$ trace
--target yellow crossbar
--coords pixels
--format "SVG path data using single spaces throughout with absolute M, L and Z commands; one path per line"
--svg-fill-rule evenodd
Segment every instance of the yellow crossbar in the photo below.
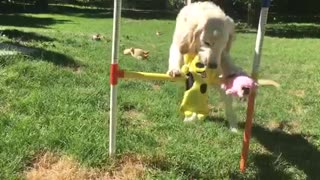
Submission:
M 170 81 L 174 81 L 176 82 L 181 81 L 181 82 L 186 80 L 186 77 L 182 76 L 174 77 L 172 77 L 166 74 L 162 73 L 153 73 L 141 72 L 127 71 L 123 71 L 123 75 L 122 78 L 129 79 L 133 79 L 150 80 L 161 80 Z

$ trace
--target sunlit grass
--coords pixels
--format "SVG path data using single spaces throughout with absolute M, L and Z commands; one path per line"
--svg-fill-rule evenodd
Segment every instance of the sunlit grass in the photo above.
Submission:
M 263 52 L 260 77 L 278 81 L 281 85 L 281 90 L 261 86 L 257 99 L 252 142 L 247 173 L 243 175 L 238 171 L 242 140 L 242 133 L 234 134 L 229 131 L 223 116 L 224 112 L 219 103 L 217 94 L 212 90 L 210 99 L 215 116 L 209 121 L 187 125 L 183 123 L 178 111 L 184 86 L 170 82 L 150 82 L 135 80 L 121 81 L 118 87 L 119 93 L 117 144 L 117 157 L 132 154 L 143 157 L 146 168 L 145 176 L 151 179 L 242 179 L 302 179 L 306 178 L 315 179 L 320 168 L 319 135 L 320 124 L 318 117 L 320 87 L 319 74 L 320 55 L 317 53 L 320 43 L 319 39 L 288 39 L 280 37 L 266 37 Z M 42 151 L 58 152 L 76 158 L 82 165 L 107 169 L 118 160 L 109 160 L 108 153 L 109 90 L 109 69 L 111 54 L 111 41 L 92 41 L 91 36 L 95 33 L 100 33 L 110 40 L 112 32 L 112 18 L 95 18 L 94 14 L 83 14 L 42 14 L 34 15 L 30 14 L 12 15 L 23 20 L 35 19 L 30 23 L 21 20 L 21 26 L 17 26 L 17 22 L 9 22 L 4 18 L 0 18 L 1 29 L 18 30 L 13 37 L 2 36 L 0 41 L 34 49 L 34 53 L 0 57 L 0 178 L 7 179 L 21 177 L 24 170 L 31 165 L 33 158 Z M 166 72 L 168 52 L 174 26 L 174 20 L 139 20 L 123 18 L 121 26 L 120 51 L 120 68 L 139 71 Z M 238 33 L 232 52 L 235 62 L 250 73 L 255 39 L 255 34 Z M 139 47 L 150 51 L 150 58 L 146 61 L 140 61 L 121 54 L 126 47 Z M 245 105 L 238 106 L 241 127 L 245 118 Z M 279 131 L 270 131 L 271 123 L 275 124 Z M 156 36 L 156 31 L 160 31 L 164 35 Z M 29 36 L 26 41 L 21 35 Z M 33 32 L 36 34 L 23 34 L 26 32 Z

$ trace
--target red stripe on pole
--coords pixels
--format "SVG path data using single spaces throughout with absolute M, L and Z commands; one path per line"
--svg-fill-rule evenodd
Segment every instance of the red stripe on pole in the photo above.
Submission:
M 113 85 L 117 85 L 118 81 L 119 67 L 120 66 L 116 63 L 117 64 L 111 64 L 110 71 L 110 84 Z

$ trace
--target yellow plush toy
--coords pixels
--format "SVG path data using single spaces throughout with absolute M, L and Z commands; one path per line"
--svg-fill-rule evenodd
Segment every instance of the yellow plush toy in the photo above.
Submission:
M 180 107 L 180 111 L 184 114 L 184 121 L 186 122 L 198 120 L 203 120 L 207 116 L 209 112 L 208 103 L 208 86 L 214 83 L 218 83 L 218 78 L 216 70 L 207 68 L 203 63 L 201 63 L 198 55 L 187 54 L 183 56 L 185 62 L 181 70 L 187 77 L 186 84 L 186 90 Z

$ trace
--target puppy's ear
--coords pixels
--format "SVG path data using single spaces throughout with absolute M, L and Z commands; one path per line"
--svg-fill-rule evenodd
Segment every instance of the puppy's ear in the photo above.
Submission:
M 181 54 L 185 54 L 189 52 L 189 47 L 188 34 L 184 36 L 179 44 L 179 50 Z
M 235 26 L 234 22 L 232 18 L 228 16 L 226 16 L 225 23 L 224 21 L 225 27 L 229 35 L 227 43 L 225 50 L 229 53 L 232 45 L 232 43 L 235 37 Z
M 194 28 L 193 32 L 189 33 L 189 52 L 192 53 L 197 53 L 199 51 L 200 45 L 200 36 L 203 29 L 204 28 L 202 28 L 198 26 L 195 28 Z
M 181 54 L 184 54 L 189 53 L 189 48 L 190 40 L 192 37 L 192 31 L 190 28 L 189 31 L 185 31 L 184 34 L 181 35 L 181 38 L 179 44 L 179 50 Z
M 181 54 L 192 53 L 197 53 L 199 46 L 200 46 L 199 41 L 200 35 L 202 31 L 202 28 L 199 28 L 199 26 L 193 25 L 186 33 L 183 37 L 180 43 L 179 48 Z

